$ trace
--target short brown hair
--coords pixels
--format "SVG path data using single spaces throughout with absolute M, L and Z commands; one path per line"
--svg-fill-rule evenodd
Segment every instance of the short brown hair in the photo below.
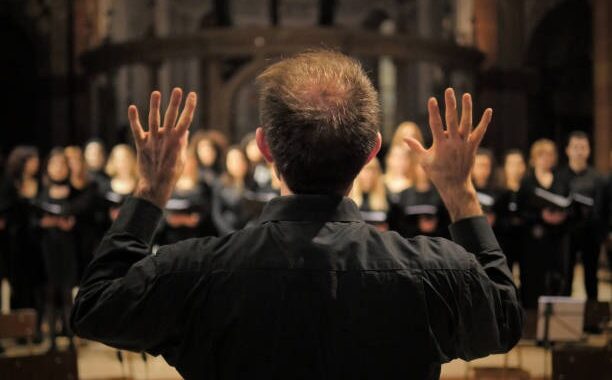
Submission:
M 354 59 L 333 51 L 320 50 L 305 52 L 271 65 L 256 79 L 260 89 L 260 111 L 262 125 L 278 172 L 294 193 L 336 193 L 345 191 L 359 172 L 376 143 L 380 117 L 380 108 L 376 91 L 359 63 Z

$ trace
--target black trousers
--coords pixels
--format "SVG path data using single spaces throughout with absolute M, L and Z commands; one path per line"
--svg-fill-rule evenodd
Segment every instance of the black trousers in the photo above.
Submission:
M 597 227 L 591 225 L 577 228 L 572 231 L 569 237 L 569 270 L 567 276 L 566 287 L 564 291 L 564 295 L 571 296 L 574 269 L 579 253 L 584 269 L 584 283 L 588 300 L 597 300 L 598 296 L 598 289 L 597 272 L 602 240 L 597 232 Z
M 520 258 L 521 284 L 521 297 L 524 308 L 532 310 L 537 309 L 539 297 L 544 295 L 555 296 L 562 295 L 566 287 L 568 267 L 568 236 L 562 227 L 537 224 L 531 226 L 526 232 L 524 240 L 524 251 Z

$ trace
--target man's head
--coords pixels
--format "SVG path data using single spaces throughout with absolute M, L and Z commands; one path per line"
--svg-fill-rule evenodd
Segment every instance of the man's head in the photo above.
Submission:
M 581 166 L 586 164 L 590 154 L 590 149 L 589 140 L 587 134 L 581 131 L 575 131 L 570 134 L 568 141 L 568 144 L 566 148 L 566 153 L 570 162 L 571 163 L 575 163 Z
M 338 53 L 329 51 L 313 51 L 300 54 L 269 66 L 257 79 L 260 89 L 260 109 L 262 128 L 257 129 L 257 143 L 266 160 L 273 163 L 281 179 L 293 193 L 312 194 L 342 194 L 346 192 L 363 166 L 377 154 L 381 143 L 379 130 L 380 108 L 377 94 L 358 61 Z

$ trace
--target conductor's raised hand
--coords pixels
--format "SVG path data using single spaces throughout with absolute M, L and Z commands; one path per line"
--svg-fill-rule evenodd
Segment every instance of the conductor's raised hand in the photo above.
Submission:
M 476 151 L 484 136 L 492 117 L 492 109 L 487 108 L 484 112 L 477 127 L 473 128 L 472 115 L 472 100 L 470 94 L 464 94 L 462 98 L 462 113 L 459 119 L 454 89 L 450 88 L 445 91 L 445 113 L 446 129 L 444 126 L 436 98 L 430 98 L 428 102 L 429 122 L 433 138 L 433 144 L 429 149 L 425 149 L 418 141 L 413 138 L 404 139 L 406 143 L 415 154 L 424 170 L 438 190 L 446 205 L 453 220 L 483 214 L 476 200 L 475 191 L 470 178 L 471 169 L 474 163 Z
M 182 100 L 182 90 L 178 87 L 172 91 L 171 97 L 162 122 L 160 116 L 161 93 L 157 91 L 152 92 L 150 99 L 150 104 L 148 122 L 148 131 L 144 130 L 141 124 L 137 107 L 132 104 L 128 109 L 128 116 L 137 151 L 137 164 L 139 176 L 139 181 L 134 196 L 148 200 L 159 207 L 164 208 L 185 165 L 188 136 L 188 131 L 193 119 L 197 101 L 197 95 L 193 92 L 189 93 L 179 117 L 179 110 Z

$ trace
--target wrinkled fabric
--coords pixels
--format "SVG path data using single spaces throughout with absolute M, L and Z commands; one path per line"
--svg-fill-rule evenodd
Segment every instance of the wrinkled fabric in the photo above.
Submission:
M 80 336 L 119 348 L 161 355 L 187 379 L 279 378 L 304 379 L 439 379 L 440 364 L 455 358 L 471 359 L 509 350 L 520 338 L 523 315 L 504 255 L 484 217 L 467 218 L 449 226 L 454 242 L 441 238 L 417 237 L 408 240 L 393 232 L 380 232 L 363 221 L 356 204 L 350 198 L 319 195 L 294 195 L 275 198 L 267 204 L 257 224 L 222 237 L 195 238 L 162 247 L 151 255 L 151 240 L 162 214 L 158 208 L 145 200 L 128 198 L 87 269 L 71 315 L 72 328 Z

